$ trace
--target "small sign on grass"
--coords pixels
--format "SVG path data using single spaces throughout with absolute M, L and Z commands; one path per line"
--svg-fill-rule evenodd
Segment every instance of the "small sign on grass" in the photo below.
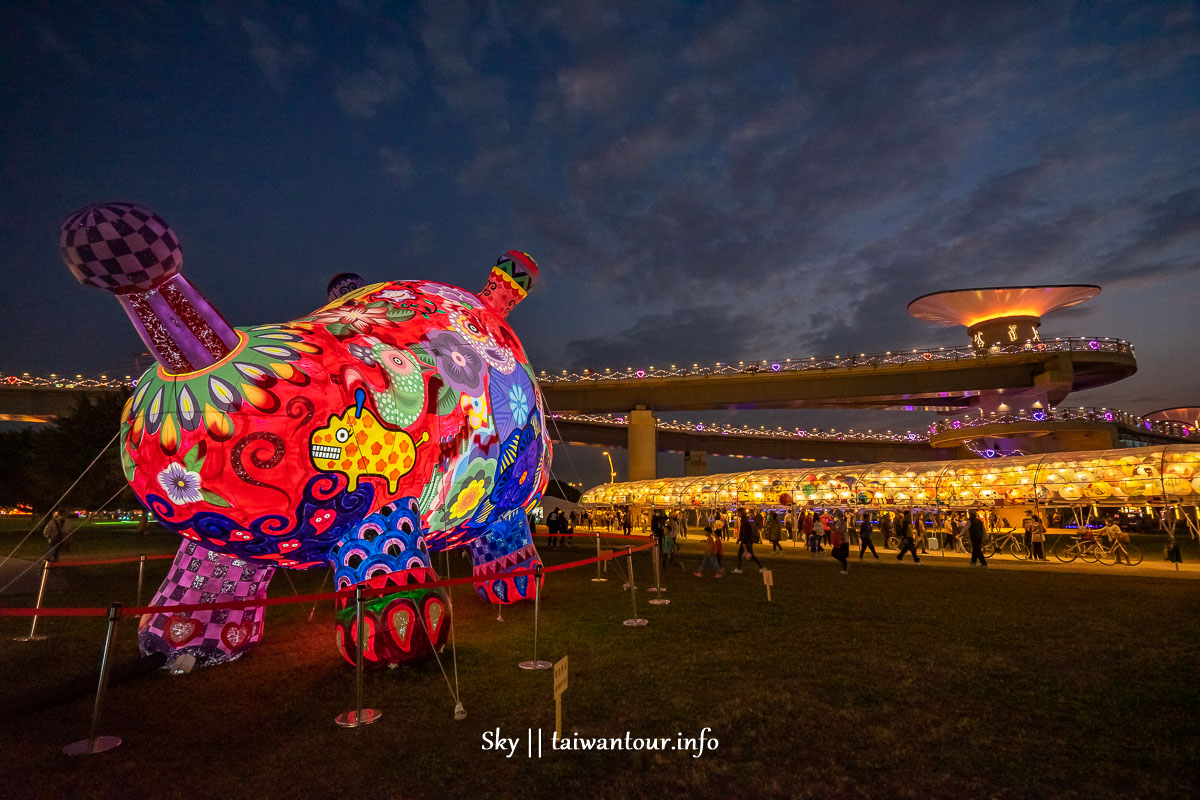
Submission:
M 556 738 L 562 738 L 562 695 L 568 686 L 568 657 L 564 656 L 561 660 L 554 664 L 553 668 L 554 686 L 554 694 L 556 710 Z

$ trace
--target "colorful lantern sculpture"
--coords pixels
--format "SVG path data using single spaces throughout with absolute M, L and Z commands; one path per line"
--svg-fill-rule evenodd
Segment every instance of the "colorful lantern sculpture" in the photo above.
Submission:
M 525 515 L 546 488 L 551 454 L 542 398 L 522 346 L 504 319 L 537 278 L 537 264 L 526 254 L 512 250 L 499 259 L 480 295 L 428 280 L 364 284 L 357 275 L 339 274 L 328 288 L 332 301 L 308 316 L 286 323 L 232 328 L 180 272 L 182 253 L 170 227 L 150 210 L 123 202 L 84 207 L 64 221 L 60 241 L 63 258 L 79 282 L 113 291 L 159 363 L 140 378 L 122 416 L 120 446 L 124 474 L 142 503 L 185 540 L 152 604 L 169 606 L 262 598 L 275 569 L 334 568 L 339 590 L 362 583 L 384 590 L 365 606 L 366 661 L 375 665 L 398 663 L 426 654 L 446 640 L 449 609 L 442 590 L 421 588 L 436 577 L 432 555 L 451 548 L 468 547 L 478 577 L 539 564 Z M 262 608 L 154 614 L 140 620 L 139 641 L 143 653 L 164 652 L 170 662 L 185 652 L 208 664 L 236 659 L 263 634 Z M 538 590 L 525 576 L 478 583 L 480 597 L 506 604 L 531 597 Z M 337 611 L 337 645 L 349 659 L 355 650 L 355 606 L 342 600 Z

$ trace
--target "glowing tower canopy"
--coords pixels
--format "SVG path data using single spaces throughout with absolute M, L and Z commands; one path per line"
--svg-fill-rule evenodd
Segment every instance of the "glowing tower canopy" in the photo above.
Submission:
M 1083 284 L 1057 285 L 993 287 L 964 289 L 936 292 L 920 296 L 909 303 L 907 308 L 912 317 L 946 325 L 962 325 L 966 327 L 973 345 L 980 351 L 1040 341 L 1038 330 L 1043 316 L 1050 312 L 1079 304 L 1099 294 L 1100 286 Z

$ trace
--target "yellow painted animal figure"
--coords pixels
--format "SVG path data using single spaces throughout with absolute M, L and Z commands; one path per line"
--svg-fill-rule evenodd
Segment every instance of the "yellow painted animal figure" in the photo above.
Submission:
M 416 442 L 407 432 L 388 429 L 382 425 L 369 408 L 364 408 L 361 402 L 357 405 L 348 407 L 341 416 L 331 416 L 327 425 L 314 431 L 310 440 L 310 457 L 318 471 L 343 473 L 348 479 L 348 491 L 355 491 L 361 476 L 378 476 L 387 480 L 390 493 L 396 492 L 400 478 L 412 471 L 416 462 L 416 447 L 430 440 L 427 431 Z

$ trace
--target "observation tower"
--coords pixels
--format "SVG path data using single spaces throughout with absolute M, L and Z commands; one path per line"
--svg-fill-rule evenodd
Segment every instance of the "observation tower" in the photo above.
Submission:
M 1054 412 L 1071 391 L 1082 388 L 1070 358 L 1052 359 L 1029 387 L 983 389 L 970 399 L 971 411 L 954 425 L 936 425 L 931 431 L 931 443 L 941 447 L 956 446 L 998 453 L 1099 449 L 1115 445 L 1106 418 L 1092 419 L 1093 415 L 1066 415 Z M 1089 284 L 1046 285 L 968 288 L 929 293 L 912 300 L 907 306 L 910 316 L 942 325 L 966 327 L 970 346 L 978 357 L 1049 349 L 1039 330 L 1046 314 L 1083 303 L 1099 294 L 1102 287 Z

